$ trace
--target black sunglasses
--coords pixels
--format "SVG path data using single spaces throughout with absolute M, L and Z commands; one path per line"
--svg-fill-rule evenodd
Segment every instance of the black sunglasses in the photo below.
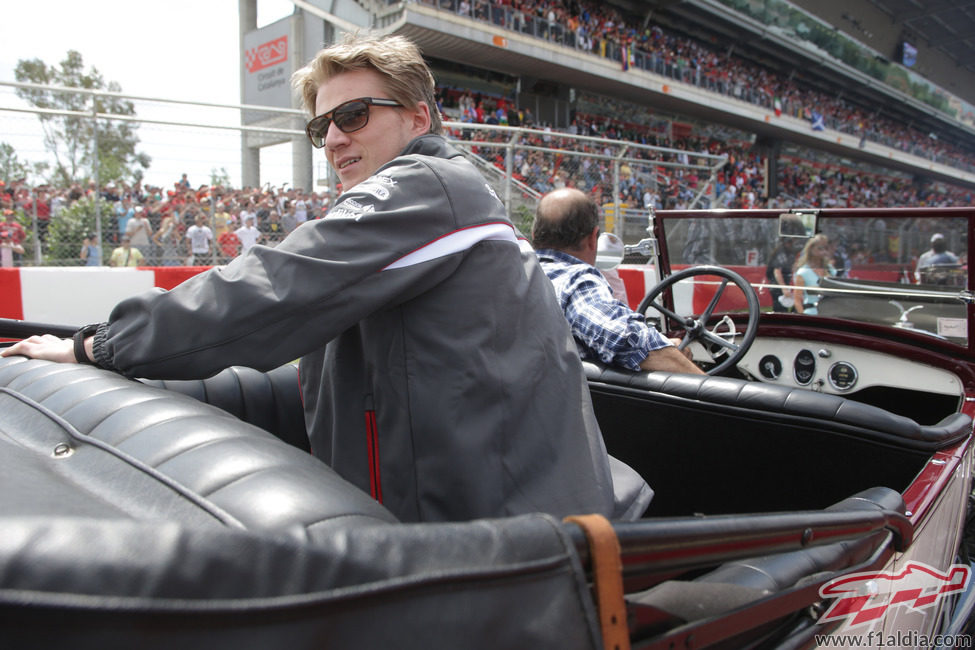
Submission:
M 330 125 L 333 121 L 342 132 L 350 133 L 361 129 L 368 125 L 370 106 L 378 106 L 401 107 L 400 103 L 391 99 L 364 97 L 351 100 L 339 105 L 331 111 L 317 116 L 308 122 L 306 126 L 306 133 L 314 147 L 322 148 Z

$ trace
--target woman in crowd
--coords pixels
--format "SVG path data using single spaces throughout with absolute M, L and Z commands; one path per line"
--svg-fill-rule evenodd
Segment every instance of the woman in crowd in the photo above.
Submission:
M 153 240 L 160 250 L 160 261 L 162 266 L 176 266 L 182 264 L 182 257 L 180 245 L 182 240 L 179 216 L 175 209 L 165 214 L 158 231 L 153 235 Z
M 93 232 L 86 235 L 81 248 L 79 256 L 85 266 L 99 266 L 101 263 L 101 248 L 98 242 L 98 234 Z
M 795 269 L 795 283 L 797 287 L 794 291 L 794 308 L 797 313 L 818 314 L 817 306 L 821 298 L 821 294 L 817 291 L 810 291 L 802 287 L 818 287 L 822 278 L 828 275 L 833 276 L 836 272 L 830 261 L 829 252 L 829 241 L 825 234 L 820 233 L 814 236 L 807 241 L 796 262 Z

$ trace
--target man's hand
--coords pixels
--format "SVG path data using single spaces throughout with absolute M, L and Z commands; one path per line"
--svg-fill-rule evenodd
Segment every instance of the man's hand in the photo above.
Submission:
M 640 364 L 641 369 L 647 371 L 665 371 L 689 374 L 706 374 L 693 362 L 689 348 L 680 351 L 677 347 L 681 339 L 669 339 L 674 343 L 674 347 L 666 347 L 650 352 L 646 359 Z
M 679 349 L 679 347 L 682 341 L 680 338 L 669 338 L 670 342 L 676 347 L 678 348 L 681 353 L 689 360 L 693 362 L 693 358 L 692 353 L 689 347 L 687 347 L 682 350 Z
M 63 339 L 50 334 L 39 336 L 35 335 L 18 342 L 11 346 L 0 350 L 0 357 L 6 357 L 16 355 L 23 355 L 31 358 L 70 363 L 77 363 L 74 353 L 72 339 Z

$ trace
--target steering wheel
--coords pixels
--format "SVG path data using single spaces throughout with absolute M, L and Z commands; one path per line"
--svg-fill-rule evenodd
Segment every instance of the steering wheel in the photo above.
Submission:
M 651 289 L 640 303 L 637 311 L 645 315 L 651 307 L 660 313 L 663 318 L 661 333 L 670 333 L 681 327 L 686 332 L 678 348 L 682 350 L 693 341 L 701 339 L 701 344 L 717 365 L 706 371 L 710 375 L 716 375 L 733 366 L 743 357 L 753 342 L 757 332 L 760 312 L 759 300 L 753 288 L 741 275 L 719 266 L 705 265 L 687 268 L 671 275 Z M 700 315 L 683 317 L 664 306 L 658 299 L 663 294 L 673 297 L 672 286 L 685 279 L 705 275 L 718 276 L 722 279 L 706 309 Z M 738 333 L 733 320 L 726 314 L 712 328 L 707 329 L 713 313 L 726 289 L 729 281 L 735 284 L 747 298 L 748 318 L 740 345 L 733 342 Z M 720 357 L 727 357 L 719 362 Z

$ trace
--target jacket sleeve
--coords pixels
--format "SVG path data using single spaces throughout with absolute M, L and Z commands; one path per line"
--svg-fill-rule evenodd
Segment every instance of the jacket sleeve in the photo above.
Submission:
M 398 157 L 370 179 L 347 191 L 323 219 L 304 223 L 275 248 L 257 245 L 225 267 L 211 269 L 167 292 L 156 290 L 120 302 L 95 337 L 95 359 L 99 364 L 134 377 L 196 378 L 209 376 L 230 365 L 244 365 L 264 370 L 286 363 L 320 347 L 374 311 L 405 301 L 433 286 L 452 273 L 459 262 L 457 255 L 434 256 L 420 264 L 399 265 L 398 261 L 457 230 L 454 202 L 443 179 L 423 157 Z

